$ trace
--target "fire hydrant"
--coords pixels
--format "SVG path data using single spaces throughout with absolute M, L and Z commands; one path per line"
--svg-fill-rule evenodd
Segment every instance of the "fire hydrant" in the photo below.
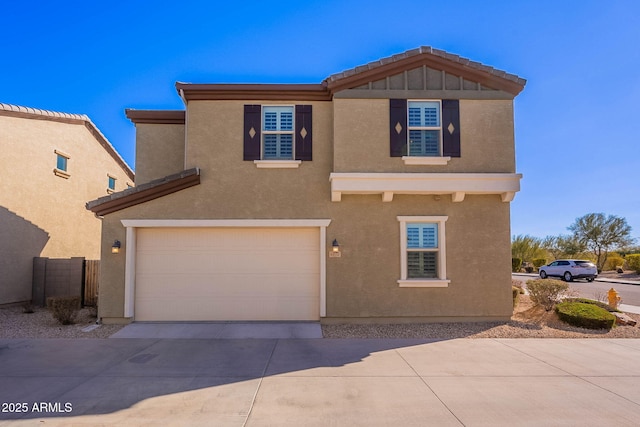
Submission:
M 614 288 L 611 288 L 608 292 L 608 296 L 609 306 L 612 308 L 617 308 L 620 303 L 621 299 L 617 292 Z

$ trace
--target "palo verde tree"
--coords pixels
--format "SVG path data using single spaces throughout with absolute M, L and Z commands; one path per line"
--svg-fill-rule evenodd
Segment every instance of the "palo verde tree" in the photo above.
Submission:
M 563 258 L 569 258 L 579 256 L 588 249 L 571 235 L 560 235 L 558 236 L 548 236 L 543 239 L 541 246 L 556 259 Z
M 542 240 L 536 237 L 525 235 L 518 235 L 512 237 L 511 249 L 513 258 L 518 258 L 523 261 L 533 261 L 533 259 L 545 256 L 541 246 Z
M 631 245 L 635 241 L 631 237 L 631 228 L 627 223 L 625 218 L 610 215 L 606 216 L 602 213 L 591 213 L 578 218 L 568 229 L 573 233 L 573 237 L 587 248 L 596 258 L 596 262 L 599 272 L 603 268 L 608 256 L 610 250 Z

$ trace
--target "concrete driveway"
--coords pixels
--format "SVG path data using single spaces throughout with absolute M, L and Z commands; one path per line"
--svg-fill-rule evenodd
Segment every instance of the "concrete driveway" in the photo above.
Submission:
M 103 340 L 79 339 L 0 340 L 0 426 L 137 425 L 234 426 L 499 426 L 527 425 L 588 426 L 637 426 L 640 419 L 640 339 L 459 339 L 442 341 L 387 339 L 124 339 Z

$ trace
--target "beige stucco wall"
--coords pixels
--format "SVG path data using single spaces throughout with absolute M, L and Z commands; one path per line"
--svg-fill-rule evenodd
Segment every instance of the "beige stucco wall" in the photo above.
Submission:
M 190 101 L 188 113 L 186 168 L 200 167 L 202 184 L 105 216 L 103 231 L 103 250 L 107 251 L 115 238 L 125 244 L 120 254 L 103 256 L 99 315 L 106 322 L 123 322 L 126 241 L 121 219 L 268 219 L 331 219 L 326 238 L 328 249 L 333 239 L 339 239 L 342 251 L 341 258 L 327 258 L 327 317 L 323 321 L 375 321 L 507 319 L 511 315 L 509 204 L 501 201 L 500 196 L 467 196 L 462 203 L 452 203 L 449 197 L 396 195 L 391 203 L 383 203 L 380 196 L 344 195 L 341 202 L 331 202 L 329 176 L 332 171 L 399 172 L 419 171 L 395 162 L 388 154 L 388 101 L 365 101 L 313 102 L 313 162 L 303 162 L 298 169 L 258 169 L 254 163 L 242 160 L 243 105 L 264 103 L 259 100 L 246 101 Z M 511 102 L 492 101 L 484 107 L 480 101 L 462 101 L 461 106 L 463 133 L 463 156 L 454 168 L 457 172 L 514 172 L 513 148 L 506 147 L 508 138 L 513 145 Z M 400 228 L 397 215 L 446 215 L 447 275 L 451 282 L 448 288 L 400 288 L 396 282 L 400 277 Z M 374 110 L 371 121 L 360 125 L 361 119 L 350 123 L 338 115 L 346 115 L 354 119 Z M 487 152 L 474 159 L 471 136 L 475 137 Z M 504 154 L 490 153 L 487 147 L 504 150 Z M 363 149 L 357 146 L 365 141 L 371 143 Z
M 136 184 L 138 185 L 182 171 L 184 167 L 185 126 L 178 124 L 153 124 L 137 123 L 136 128 Z
M 400 157 L 389 158 L 389 99 L 334 99 L 334 135 L 335 141 L 334 160 L 334 172 L 458 172 L 514 173 L 515 169 L 513 102 L 509 100 L 460 100 L 461 158 L 452 158 L 447 166 L 407 166 Z
M 0 170 L 4 171 L 0 184 L 0 205 L 41 230 L 50 236 L 39 252 L 30 256 L 57 257 L 84 257 L 88 259 L 100 259 L 100 247 L 101 220 L 85 209 L 86 202 L 108 194 L 108 175 L 116 178 L 116 191 L 124 190 L 132 181 L 114 159 L 109 155 L 83 123 L 64 123 L 41 118 L 35 119 L 5 116 L 0 116 L 0 147 L 3 153 L 0 157 Z M 4 283 L 4 277 L 0 277 L 0 304 L 31 299 L 31 268 L 24 267 L 29 263 L 21 262 L 20 272 L 14 274 L 10 282 Z M 67 170 L 69 178 L 58 177 L 54 173 L 57 158 L 54 150 L 58 150 L 70 156 Z M 23 244 L 31 246 L 31 241 Z

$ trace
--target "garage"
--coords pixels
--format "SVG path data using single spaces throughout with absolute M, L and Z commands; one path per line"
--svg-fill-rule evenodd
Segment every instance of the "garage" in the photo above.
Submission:
M 135 250 L 135 258 L 126 260 L 132 280 L 133 316 L 135 321 L 318 321 L 321 315 L 321 298 L 324 276 L 321 272 L 324 268 L 320 254 L 324 244 L 324 227 L 235 227 L 233 223 L 223 227 L 153 227 L 131 228 L 128 235 Z

